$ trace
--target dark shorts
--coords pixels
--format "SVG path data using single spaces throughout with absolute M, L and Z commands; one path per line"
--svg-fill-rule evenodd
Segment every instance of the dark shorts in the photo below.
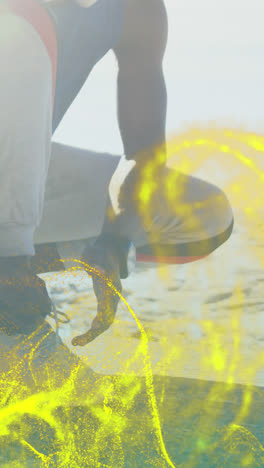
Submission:
M 94 66 L 110 50 L 116 46 L 120 38 L 124 21 L 125 5 L 125 0 L 98 0 L 95 4 L 88 8 L 81 7 L 74 2 L 70 2 L 49 6 L 49 9 L 53 17 L 57 35 L 58 47 L 58 56 L 56 89 L 53 120 L 53 131 L 55 131 L 61 120 L 82 87 Z

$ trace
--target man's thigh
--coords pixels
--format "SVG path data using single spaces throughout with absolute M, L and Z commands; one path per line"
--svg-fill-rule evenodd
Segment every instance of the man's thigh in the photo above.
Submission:
M 52 148 L 52 154 L 46 189 L 44 211 L 41 223 L 36 233 L 35 243 L 55 242 L 77 240 L 96 236 L 100 234 L 104 218 L 107 201 L 108 186 L 119 160 L 118 156 L 94 152 L 53 143 Z M 165 172 L 158 189 L 151 202 L 150 210 L 144 214 L 139 208 L 138 213 L 127 212 L 120 225 L 120 234 L 128 237 L 139 247 L 150 243 L 153 236 L 158 244 L 179 246 L 208 240 L 218 236 L 229 228 L 232 222 L 233 216 L 230 205 L 224 193 L 217 187 L 204 181 L 168 168 Z
M 118 156 L 72 147 L 54 142 L 52 143 L 51 160 L 46 185 L 44 209 L 42 219 L 35 233 L 35 244 L 42 243 L 83 239 L 99 235 L 103 224 L 107 201 L 108 185 L 119 160 Z

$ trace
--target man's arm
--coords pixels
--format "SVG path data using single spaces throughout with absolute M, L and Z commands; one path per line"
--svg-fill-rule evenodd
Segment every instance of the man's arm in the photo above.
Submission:
M 118 45 L 114 50 L 118 63 L 118 113 L 119 127 L 123 142 L 125 155 L 121 160 L 109 184 L 109 202 L 103 226 L 102 233 L 109 233 L 118 235 L 122 213 L 134 208 L 139 203 L 138 196 L 138 185 L 143 173 L 142 168 L 148 161 L 156 167 L 155 179 L 158 180 L 158 174 L 162 174 L 161 168 L 165 166 L 166 160 L 165 128 L 166 122 L 167 97 L 162 65 L 167 40 L 168 28 L 167 15 L 163 0 L 126 0 L 127 5 L 125 22 L 121 39 Z
M 158 163 L 159 167 L 157 172 L 162 172 L 161 167 L 165 165 L 166 156 L 165 147 L 166 91 L 162 68 L 162 62 L 167 39 L 167 18 L 165 8 L 162 0 L 122 0 L 127 2 L 126 16 L 122 38 L 114 51 L 117 57 L 119 69 L 118 76 L 118 116 L 121 135 L 123 140 L 125 155 L 121 160 L 111 180 L 109 187 L 109 202 L 101 235 L 97 240 L 92 251 L 87 248 L 83 255 L 83 260 L 90 265 L 100 266 L 115 287 L 117 291 L 121 292 L 121 281 L 120 257 L 115 247 L 121 243 L 119 224 L 120 216 L 128 210 L 128 219 L 131 206 L 135 201 L 135 188 L 137 192 L 137 183 L 142 171 L 142 165 L 149 162 L 157 164 L 157 154 L 162 156 Z M 112 323 L 116 313 L 119 297 L 94 274 L 93 284 L 98 303 L 97 315 L 92 324 L 91 330 L 73 340 L 72 344 L 82 346 L 90 342 L 106 330 Z
M 119 44 L 114 50 L 118 63 L 118 116 L 120 132 L 123 140 L 124 150 L 127 159 L 134 159 L 147 158 L 151 153 L 151 149 L 159 145 L 165 144 L 165 129 L 167 98 L 162 66 L 163 57 L 167 41 L 167 16 L 163 0 L 126 0 L 127 6 L 125 22 L 122 36 Z

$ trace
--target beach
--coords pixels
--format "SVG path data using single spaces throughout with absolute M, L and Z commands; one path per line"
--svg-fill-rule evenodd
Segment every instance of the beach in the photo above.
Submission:
M 123 282 L 123 296 L 148 336 L 148 350 L 154 374 L 248 384 L 264 386 L 263 315 L 262 285 L 264 278 L 261 256 L 256 255 L 262 251 L 256 247 L 256 239 L 250 238 L 247 228 L 243 223 L 243 216 L 235 212 L 235 227 L 231 238 L 207 258 L 185 265 L 158 265 L 138 264 L 133 274 Z M 71 343 L 72 337 L 87 331 L 96 313 L 96 303 L 92 288 L 91 278 L 84 272 L 70 271 L 66 274 L 45 274 L 49 291 L 58 308 L 67 314 L 70 319 L 69 324 L 60 324 L 59 329 L 60 336 L 67 346 L 87 363 L 94 371 L 104 374 L 115 374 L 133 371 L 138 375 L 144 375 L 144 366 L 141 359 L 132 359 L 142 339 L 139 324 L 121 299 L 115 322 L 109 330 L 85 347 L 72 347 Z M 54 327 L 54 321 L 49 322 Z

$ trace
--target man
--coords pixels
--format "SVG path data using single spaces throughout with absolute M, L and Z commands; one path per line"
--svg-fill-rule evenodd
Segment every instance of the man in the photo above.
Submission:
M 0 18 L 0 55 L 1 65 L 0 82 L 1 108 L 0 145 L 1 149 L 0 224 L 0 302 L 1 328 L 7 334 L 21 333 L 29 334 L 42 324 L 52 307 L 44 282 L 34 275 L 30 267 L 30 260 L 34 255 L 34 239 L 37 227 L 41 232 L 51 209 L 48 202 L 48 193 L 55 173 L 57 145 L 51 149 L 51 137 L 94 66 L 110 49 L 114 50 L 118 65 L 118 120 L 124 147 L 124 155 L 111 173 L 106 189 L 108 193 L 102 226 L 93 247 L 85 248 L 82 259 L 102 270 L 118 290 L 121 290 L 120 276 L 126 277 L 125 259 L 130 244 L 138 232 L 148 234 L 150 244 L 161 240 L 163 235 L 173 232 L 174 237 L 169 243 L 175 242 L 175 234 L 181 234 L 175 227 L 189 223 L 179 221 L 180 217 L 167 215 L 160 203 L 158 188 L 164 185 L 166 157 L 165 130 L 166 108 L 166 91 L 162 68 L 162 62 L 167 40 L 167 18 L 163 0 L 96 0 L 61 1 L 20 0 L 19 8 L 16 0 L 5 0 Z M 94 290 L 98 300 L 98 312 L 89 332 L 73 340 L 74 345 L 86 345 L 111 325 L 117 308 L 118 297 L 110 293 L 97 275 L 93 275 Z M 232 221 L 231 211 L 225 196 L 218 189 L 211 190 L 208 183 L 204 193 L 216 195 L 219 215 L 223 228 L 212 231 L 225 233 L 212 248 L 207 245 L 202 254 L 206 255 L 230 236 Z M 197 201 L 206 184 L 187 177 L 183 185 L 186 192 L 195 194 Z M 54 85 L 54 64 L 56 60 L 52 38 L 52 24 L 56 31 L 57 67 L 56 91 Z M 104 165 L 99 172 L 93 173 L 99 186 L 104 177 Z M 68 172 L 68 193 L 71 198 L 71 171 Z M 80 171 L 85 164 L 76 160 Z M 45 197 L 44 222 L 43 215 L 45 186 L 47 187 Z M 199 237 L 198 221 L 195 236 Z M 60 180 L 58 191 L 64 185 Z M 80 172 L 78 181 L 83 180 Z M 61 160 L 61 170 L 65 163 Z M 182 176 L 178 175 L 179 184 Z M 59 220 L 60 208 L 57 214 Z

